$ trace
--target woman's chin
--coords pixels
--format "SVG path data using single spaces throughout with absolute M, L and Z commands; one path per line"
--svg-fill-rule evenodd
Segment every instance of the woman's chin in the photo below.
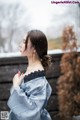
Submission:
M 23 56 L 24 56 L 22 51 L 20 51 L 20 55 Z
M 26 56 L 26 54 L 24 52 L 20 51 L 19 51 L 21 56 Z
M 25 56 L 23 57 L 27 56 L 25 54 L 20 52 L 21 56 Z

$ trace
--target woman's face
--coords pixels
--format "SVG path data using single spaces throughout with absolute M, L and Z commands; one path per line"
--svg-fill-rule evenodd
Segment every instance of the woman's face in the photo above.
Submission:
M 31 43 L 30 38 L 28 38 L 28 41 L 26 51 L 25 48 L 25 37 L 24 40 L 21 42 L 20 47 L 20 52 L 22 56 L 24 56 L 31 57 L 33 54 L 35 50 Z

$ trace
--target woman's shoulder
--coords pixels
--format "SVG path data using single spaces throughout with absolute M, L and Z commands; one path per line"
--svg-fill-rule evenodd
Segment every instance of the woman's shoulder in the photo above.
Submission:
M 24 79 L 24 83 L 32 80 L 38 78 L 38 79 L 42 77 L 45 77 L 45 71 L 43 70 L 36 70 L 32 72 L 27 75 L 25 73 Z
M 37 70 L 39 71 L 35 71 L 29 74 L 24 76 L 24 79 L 21 85 L 21 88 L 27 90 L 27 89 L 31 91 L 35 90 L 36 89 L 43 89 L 41 88 L 46 87 L 47 83 L 47 79 L 46 79 L 44 70 Z
M 35 71 L 27 75 L 25 75 L 24 80 L 24 81 L 21 87 L 26 90 L 26 91 L 31 92 L 35 90 L 40 90 L 44 89 L 48 91 L 47 94 L 50 94 L 52 90 L 51 91 L 51 87 L 48 81 L 47 80 L 46 76 L 45 75 L 45 71 L 43 70 L 37 70 L 39 71 Z

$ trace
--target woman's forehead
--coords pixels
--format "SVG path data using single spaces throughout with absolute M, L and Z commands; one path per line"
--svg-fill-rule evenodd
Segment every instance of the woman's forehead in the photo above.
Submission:
M 27 35 L 24 35 L 23 40 L 24 41 L 26 41 L 27 37 Z
M 27 35 L 24 35 L 23 39 L 27 40 L 26 39 Z

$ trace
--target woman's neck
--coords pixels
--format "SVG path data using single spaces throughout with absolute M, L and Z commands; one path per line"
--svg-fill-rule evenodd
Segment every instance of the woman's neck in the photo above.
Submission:
M 43 67 L 40 60 L 38 59 L 34 59 L 36 58 L 32 59 L 28 59 L 28 65 L 27 70 L 39 69 L 43 69 Z
M 28 65 L 31 66 L 37 63 L 41 63 L 39 59 L 40 58 L 28 58 Z

